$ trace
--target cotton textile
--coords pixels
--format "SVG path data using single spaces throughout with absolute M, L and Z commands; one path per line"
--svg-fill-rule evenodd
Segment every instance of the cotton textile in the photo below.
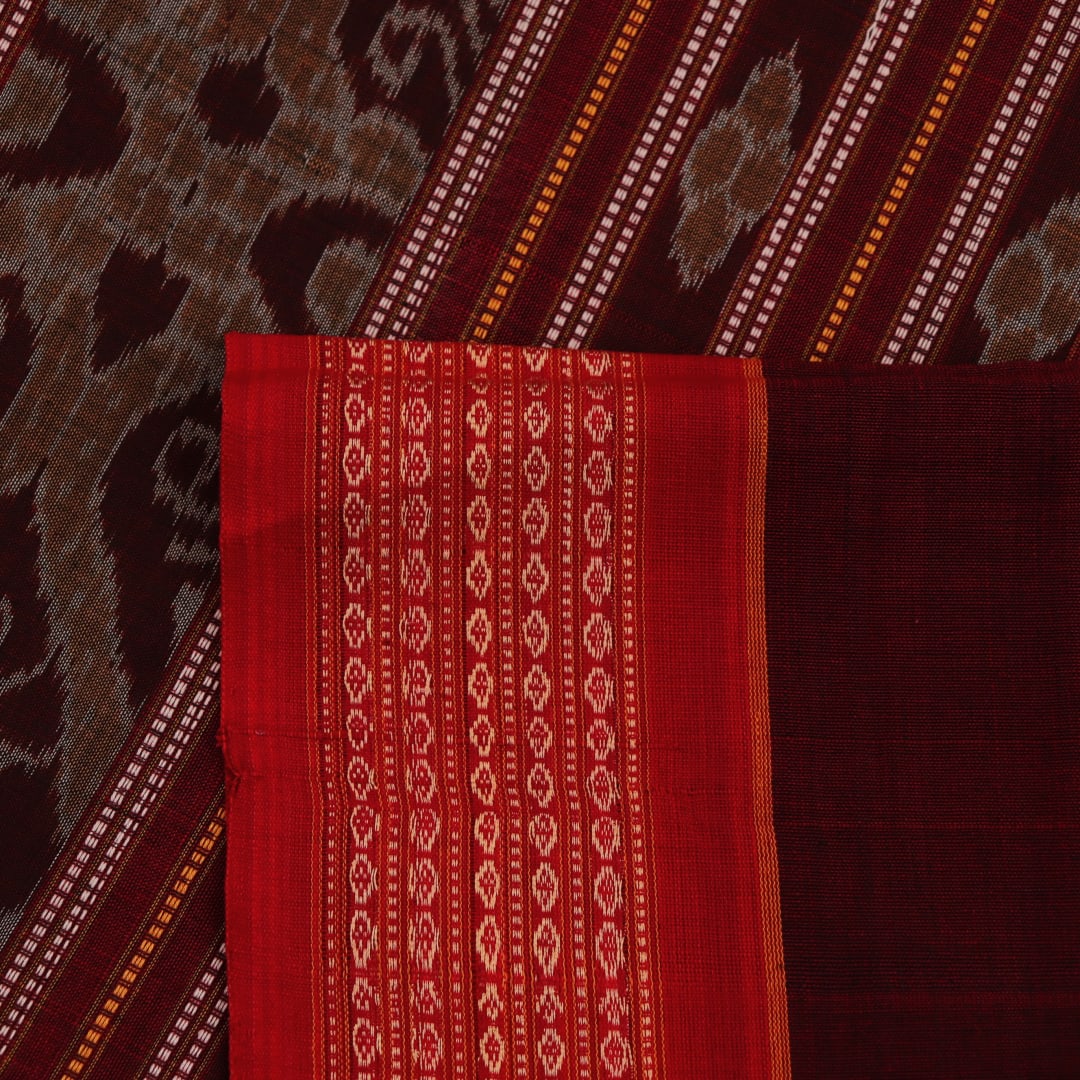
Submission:
M 964 365 L 1014 360 L 1076 363 L 1080 306 L 1080 179 L 1076 4 L 1050 0 L 832 0 L 821 5 L 785 0 L 318 0 L 135 0 L 93 5 L 64 0 L 0 0 L 0 819 L 0 1074 L 222 1076 L 226 1054 L 222 800 L 225 775 L 215 741 L 219 710 L 218 433 L 224 332 L 322 333 L 762 357 L 765 363 Z
M 1077 766 L 1080 478 L 1077 369 L 1029 364 L 889 373 L 768 366 L 745 360 L 347 339 L 230 336 L 223 435 L 224 747 L 230 774 L 227 915 L 234 1076 L 1065 1076 L 1080 1064 L 1075 1012 L 1080 993 Z

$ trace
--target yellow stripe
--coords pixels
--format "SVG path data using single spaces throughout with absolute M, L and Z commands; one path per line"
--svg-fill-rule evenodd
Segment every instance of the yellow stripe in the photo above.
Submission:
M 893 221 L 949 104 L 953 101 L 959 81 L 969 66 L 973 50 L 986 25 L 997 0 L 981 0 L 954 51 L 953 58 L 940 77 L 938 89 L 927 106 L 922 119 L 893 178 L 887 195 L 880 204 L 865 235 L 858 255 L 849 269 L 846 280 L 834 300 L 830 311 L 819 330 L 819 336 L 810 359 L 815 362 L 824 360 L 833 344 L 886 233 Z
M 191 850 L 185 863 L 174 881 L 170 890 L 105 1002 L 87 1030 L 79 1046 L 63 1073 L 62 1080 L 77 1080 L 85 1071 L 95 1052 L 107 1036 L 117 1014 L 133 990 L 138 979 L 149 963 L 155 950 L 182 906 L 201 870 L 217 845 L 224 828 L 224 807 L 219 807 Z
M 653 4 L 653 0 L 635 0 L 589 92 L 586 96 L 565 142 L 533 202 L 531 210 L 511 250 L 504 258 L 501 271 L 491 287 L 470 334 L 473 340 L 482 341 L 487 338 L 515 282 L 519 278 L 543 225 L 548 217 L 575 158 L 598 118 L 600 112 Z

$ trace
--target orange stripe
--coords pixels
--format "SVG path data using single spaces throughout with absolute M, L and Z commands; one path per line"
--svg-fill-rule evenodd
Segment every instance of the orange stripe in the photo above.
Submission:
M 952 59 L 941 74 L 937 91 L 928 102 L 922 119 L 909 144 L 901 164 L 894 175 L 887 194 L 881 201 L 864 235 L 860 249 L 822 325 L 810 360 L 823 361 L 834 342 L 884 240 L 886 233 L 895 220 L 899 209 L 929 148 L 931 139 L 942 122 L 947 108 L 954 100 L 959 82 L 968 70 L 974 50 L 998 0 L 981 0 L 955 48 Z
M 151 962 L 153 955 L 190 893 L 200 872 L 213 852 L 223 832 L 225 817 L 224 807 L 220 805 L 193 847 L 160 907 L 101 1009 L 89 1026 L 63 1074 L 62 1080 L 76 1080 L 81 1076 L 108 1035 L 115 1019 L 126 1001 L 135 989 L 138 979 Z
M 469 335 L 475 340 L 482 341 L 487 338 L 514 284 L 521 275 L 541 229 L 548 217 L 575 158 L 582 148 L 586 138 L 597 122 L 603 107 L 653 4 L 653 0 L 634 0 L 624 22 L 609 50 L 607 58 L 579 109 L 578 114 L 556 160 L 533 199 L 532 208 L 511 250 L 504 257 L 501 271 L 495 279 Z
M 754 807 L 770 1042 L 770 1074 L 773 1080 L 791 1080 L 790 1048 L 776 840 L 773 820 L 770 725 L 765 614 L 764 561 L 765 490 L 768 435 L 767 398 L 760 360 L 745 360 L 748 406 L 748 441 L 746 535 L 746 586 L 748 673 L 751 716 Z

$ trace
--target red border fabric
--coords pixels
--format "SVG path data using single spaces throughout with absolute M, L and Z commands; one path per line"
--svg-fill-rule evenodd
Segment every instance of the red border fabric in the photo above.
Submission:
M 228 341 L 223 450 L 224 743 L 230 770 L 228 924 L 235 1076 L 586 1076 L 780 1076 L 789 1070 L 768 772 L 761 544 L 765 424 L 763 383 L 754 363 L 609 354 L 231 335 Z M 702 1002 L 724 1019 L 702 1024 Z

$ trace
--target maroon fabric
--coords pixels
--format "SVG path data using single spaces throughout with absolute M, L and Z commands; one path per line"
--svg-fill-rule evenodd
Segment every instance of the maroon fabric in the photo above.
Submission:
M 775 806 L 794 1075 L 805 1077 L 1063 1077 L 1080 1075 L 1080 798 L 1080 561 L 1080 386 L 1075 369 L 1015 368 L 1000 382 L 968 368 L 895 374 L 815 372 L 770 376 L 765 566 Z

